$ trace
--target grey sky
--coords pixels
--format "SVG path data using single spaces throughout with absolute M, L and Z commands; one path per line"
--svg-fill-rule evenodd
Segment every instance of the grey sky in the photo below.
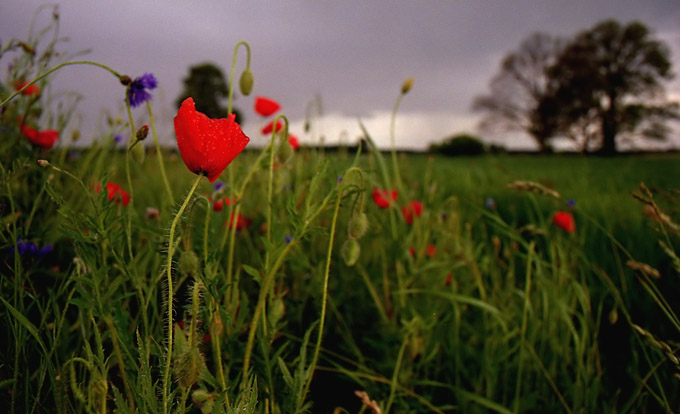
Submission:
M 326 116 L 316 129 L 333 143 L 344 129 L 352 142 L 358 134 L 357 119 L 362 118 L 378 142 L 388 143 L 389 115 L 403 81 L 411 75 L 416 83 L 400 107 L 396 138 L 400 147 L 422 148 L 455 132 L 474 131 L 478 117 L 469 111 L 473 96 L 486 93 L 489 80 L 496 72 L 501 58 L 535 30 L 568 36 L 609 17 L 625 22 L 638 18 L 672 48 L 675 72 L 680 71 L 680 9 L 677 0 L 601 0 L 597 1 L 497 0 L 454 1 L 432 0 L 255 1 L 153 1 L 121 0 L 115 1 L 65 0 L 60 4 L 61 34 L 71 39 L 60 47 L 68 52 L 91 49 L 86 59 L 101 62 L 133 77 L 152 71 L 161 83 L 152 101 L 164 142 L 171 143 L 174 103 L 190 65 L 210 61 L 230 72 L 234 44 L 243 39 L 251 44 L 255 88 L 251 97 L 237 97 L 235 104 L 247 116 L 244 128 L 255 143 L 264 142 L 258 131 L 263 122 L 252 112 L 252 96 L 263 95 L 278 100 L 292 123 L 292 131 L 306 141 L 302 128 L 306 105 L 320 94 Z M 98 116 L 105 107 L 116 114 L 120 109 L 123 88 L 106 72 L 89 67 L 67 67 L 53 79 L 61 90 L 74 90 L 85 96 L 80 106 L 84 134 L 93 134 Z M 0 3 L 0 42 L 26 37 L 31 16 L 42 2 L 33 0 L 10 0 Z M 667 90 L 675 97 L 680 97 L 680 81 L 674 80 Z M 237 75 L 244 66 L 245 55 L 238 56 Z M 2 58 L 0 74 L 10 60 Z M 137 108 L 135 115 L 142 118 L 144 112 Z M 517 145 L 530 142 L 519 139 Z

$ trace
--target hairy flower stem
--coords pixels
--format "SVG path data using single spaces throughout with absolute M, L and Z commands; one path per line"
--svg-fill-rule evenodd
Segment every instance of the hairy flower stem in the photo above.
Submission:
M 133 259 L 131 233 L 131 222 L 134 203 L 134 189 L 133 189 L 130 171 L 130 152 L 134 145 L 143 145 L 140 143 L 136 142 L 136 132 L 133 118 L 130 107 L 129 95 L 127 92 L 130 86 L 128 86 L 125 93 L 126 99 L 126 107 L 129 119 L 129 124 L 131 128 L 131 136 L 130 140 L 131 142 L 126 151 L 125 161 L 126 177 L 130 199 L 129 207 L 126 212 L 126 234 L 128 245 L 128 253 L 131 260 Z
M 150 123 L 154 140 L 154 143 L 157 155 L 160 170 L 161 174 L 171 205 L 174 203 L 174 198 L 166 173 L 164 165 L 163 156 L 159 143 L 153 114 L 151 106 L 149 101 L 146 102 L 149 116 Z
M 7 104 L 11 100 L 29 87 L 50 74 L 55 71 L 63 67 L 71 65 L 91 65 L 99 67 L 104 69 L 108 71 L 118 78 L 120 79 L 122 77 L 119 73 L 107 66 L 96 62 L 88 61 L 75 61 L 71 62 L 65 62 L 58 65 L 41 74 L 37 77 L 31 81 L 27 83 L 20 89 L 11 94 L 4 100 L 0 104 L 0 108 Z
M 168 308 L 167 317 L 168 321 L 166 365 L 163 378 L 163 413 L 168 414 L 168 391 L 170 380 L 170 373 L 172 357 L 173 337 L 173 292 L 172 269 L 172 259 L 174 251 L 174 236 L 177 225 L 192 196 L 200 182 L 202 175 L 198 175 L 183 203 L 174 218 L 170 230 L 168 244 L 168 253 L 166 265 L 166 271 L 168 290 L 167 300 Z
M 331 225 L 324 276 L 324 282 L 322 296 L 322 303 L 319 326 L 318 327 L 318 334 L 313 356 L 309 367 L 310 377 L 306 383 L 304 391 L 302 395 L 302 401 L 304 401 L 309 390 L 309 389 L 320 351 L 324 327 L 328 296 L 328 286 L 332 253 L 340 204 L 342 197 L 342 188 L 338 193 Z M 342 187 L 342 183 L 339 185 Z
M 234 48 L 230 78 L 228 86 L 228 102 L 227 113 L 231 114 L 233 109 L 232 105 L 233 99 L 234 79 L 234 75 L 238 50 L 239 46 L 243 45 L 246 49 L 246 70 L 248 70 L 250 66 L 250 60 L 251 54 L 249 44 L 245 41 L 239 41 Z

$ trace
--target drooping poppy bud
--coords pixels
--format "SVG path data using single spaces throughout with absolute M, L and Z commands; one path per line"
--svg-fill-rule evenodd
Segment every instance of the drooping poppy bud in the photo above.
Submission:
M 374 203 L 381 208 L 386 208 L 390 206 L 396 199 L 399 193 L 395 190 L 386 190 L 382 189 L 374 188 L 372 195 Z
M 553 221 L 555 225 L 561 228 L 568 233 L 572 233 L 575 232 L 575 222 L 573 217 L 571 213 L 566 212 L 562 211 L 557 211 L 553 216 Z
M 341 250 L 341 254 L 346 265 L 351 267 L 355 265 L 360 257 L 361 249 L 359 243 L 354 239 L 348 238 L 344 243 Z
M 187 98 L 182 104 L 174 121 L 178 147 L 183 160 L 188 169 L 195 174 L 206 175 L 210 182 L 215 182 L 221 173 L 246 146 L 250 140 L 235 121 L 235 115 L 230 113 L 227 119 L 212 119 L 195 109 L 195 104 L 192 98 Z
M 280 105 L 277 102 L 265 97 L 256 97 L 255 102 L 254 108 L 255 112 L 264 117 L 267 117 L 275 113 L 280 109 Z
M 369 226 L 369 222 L 366 214 L 362 212 L 358 212 L 352 216 L 348 224 L 348 233 L 350 237 L 355 239 L 359 239 L 365 235 L 368 230 Z
M 249 69 L 245 69 L 242 73 L 239 80 L 239 84 L 240 90 L 243 95 L 247 96 L 251 93 L 253 88 L 254 80 L 252 73 Z

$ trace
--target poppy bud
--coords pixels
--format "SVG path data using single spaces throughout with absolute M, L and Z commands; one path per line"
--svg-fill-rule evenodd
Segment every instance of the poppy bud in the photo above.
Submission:
M 205 364 L 203 356 L 196 346 L 190 346 L 184 350 L 181 354 L 179 354 L 175 362 L 175 374 L 179 383 L 182 387 L 189 388 L 198 381 L 200 372 L 204 368 Z
M 132 79 L 129 76 L 125 75 L 121 75 L 119 79 L 122 85 L 127 86 L 131 84 L 132 83 Z
M 212 399 L 212 395 L 208 392 L 199 388 L 192 393 L 192 399 L 193 403 L 197 404 L 201 404 L 210 399 Z
M 278 297 L 272 301 L 268 315 L 269 323 L 272 329 L 274 329 L 280 320 L 281 320 L 285 313 L 285 304 L 282 297 Z
M 139 142 L 136 142 L 130 149 L 133 158 L 139 165 L 143 164 L 145 157 L 145 149 L 143 145 Z
M 310 123 L 306 121 L 304 124 L 304 130 L 305 132 L 309 132 L 310 128 Z
M 50 165 L 49 161 L 43 159 L 39 159 L 37 162 L 39 166 L 45 168 Z
M 138 141 L 142 141 L 143 140 L 148 136 L 149 128 L 148 124 L 143 124 L 138 130 L 136 134 L 136 137 Z
M 195 252 L 190 250 L 188 251 L 184 251 L 182 252 L 178 261 L 178 270 L 180 274 L 187 275 L 197 275 L 200 269 L 199 259 Z
M 346 240 L 342 247 L 341 252 L 344 261 L 347 266 L 354 266 L 358 260 L 360 256 L 361 250 L 360 246 L 356 239 L 350 239 L 352 238 Z
M 369 227 L 369 222 L 367 217 L 364 212 L 360 212 L 353 215 L 348 224 L 348 231 L 350 238 L 359 239 L 365 235 Z
M 72 140 L 75 142 L 79 140 L 80 136 L 80 130 L 74 130 L 72 134 Z
M 293 154 L 293 149 L 289 143 L 287 142 L 282 142 L 278 147 L 277 155 L 279 159 L 282 163 L 285 163 Z
M 252 73 L 249 69 L 245 69 L 241 74 L 239 82 L 240 90 L 243 95 L 247 96 L 251 93 L 253 88 L 254 80 Z
M 409 92 L 413 84 L 414 80 L 412 77 L 409 77 L 409 78 L 405 80 L 403 84 L 402 83 L 401 93 L 405 95 L 406 94 Z

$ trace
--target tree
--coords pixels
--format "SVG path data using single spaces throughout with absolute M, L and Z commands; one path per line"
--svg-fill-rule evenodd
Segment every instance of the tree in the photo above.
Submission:
M 184 100 L 189 97 L 193 97 L 196 105 L 196 109 L 211 118 L 225 118 L 227 115 L 227 108 L 222 104 L 228 97 L 228 84 L 221 69 L 211 63 L 202 63 L 202 64 L 191 66 L 187 77 L 183 79 L 184 89 L 177 100 L 176 105 L 178 109 Z M 236 116 L 236 122 L 241 123 L 242 118 L 240 112 L 235 109 L 233 111 Z
M 653 38 L 648 28 L 642 23 L 635 21 L 625 25 L 613 20 L 607 20 L 597 24 L 592 28 L 578 34 L 563 50 L 548 70 L 549 84 L 544 100 L 556 103 L 555 107 L 558 111 L 558 124 L 555 132 L 576 139 L 579 130 L 583 131 L 582 141 L 584 149 L 591 145 L 598 145 L 602 154 L 609 155 L 617 152 L 617 138 L 624 136 L 644 136 L 648 138 L 663 139 L 668 131 L 665 120 L 679 117 L 677 104 L 667 102 L 662 82 L 672 78 L 670 53 L 665 44 Z
M 547 69 L 551 67 L 561 50 L 563 41 L 546 33 L 535 33 L 521 43 L 517 51 L 511 53 L 503 59 L 500 70 L 490 83 L 491 94 L 477 97 L 473 104 L 473 110 L 486 112 L 479 128 L 488 130 L 499 129 L 503 131 L 522 131 L 530 135 L 543 153 L 549 149 L 549 140 L 554 134 L 557 125 L 555 119 L 557 109 L 553 100 L 544 98 L 551 95 L 547 89 L 550 85 L 547 75 Z

